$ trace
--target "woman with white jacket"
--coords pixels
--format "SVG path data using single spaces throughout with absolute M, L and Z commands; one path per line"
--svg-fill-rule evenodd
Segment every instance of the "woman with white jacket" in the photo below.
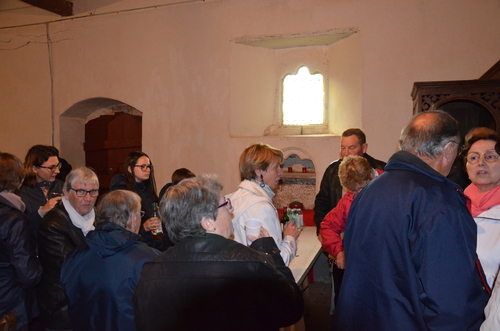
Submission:
M 470 211 L 477 225 L 477 253 L 483 269 L 489 287 L 494 289 L 485 311 L 486 320 L 481 327 L 482 331 L 500 330 L 500 280 L 497 275 L 500 268 L 500 168 L 499 149 L 500 137 L 495 134 L 475 134 L 468 140 L 466 151 L 466 169 L 472 183 L 466 188 L 464 192 L 470 200 Z
M 283 174 L 281 167 L 283 160 L 283 154 L 281 151 L 263 143 L 254 143 L 245 149 L 240 158 L 239 166 L 240 170 L 241 182 L 237 191 L 230 195 L 230 199 L 234 210 L 233 214 L 234 240 L 245 245 L 247 244 L 247 239 L 245 233 L 245 221 L 250 218 L 259 219 L 262 225 L 269 233 L 276 243 L 281 252 L 281 256 L 284 262 L 287 266 L 296 254 L 297 248 L 296 240 L 300 234 L 300 232 L 293 222 L 289 222 L 284 228 L 282 233 L 277 210 L 272 201 L 275 194 L 273 190 L 277 188 L 280 180 Z

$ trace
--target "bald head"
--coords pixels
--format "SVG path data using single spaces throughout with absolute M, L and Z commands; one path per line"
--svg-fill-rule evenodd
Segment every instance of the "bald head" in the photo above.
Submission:
M 458 145 L 460 141 L 458 122 L 448 114 L 439 110 L 416 114 L 402 131 L 399 143 L 401 150 L 420 156 L 424 156 L 432 159 L 442 154 L 445 147 L 448 143 L 453 142 Z

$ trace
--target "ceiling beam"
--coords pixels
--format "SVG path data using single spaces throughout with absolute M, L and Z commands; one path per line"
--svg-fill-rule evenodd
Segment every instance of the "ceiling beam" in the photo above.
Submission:
M 65 0 L 20 0 L 24 2 L 40 8 L 44 9 L 62 16 L 73 16 L 73 1 Z

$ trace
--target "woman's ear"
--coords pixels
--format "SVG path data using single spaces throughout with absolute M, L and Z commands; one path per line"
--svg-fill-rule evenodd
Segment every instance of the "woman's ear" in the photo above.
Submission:
M 215 228 L 214 220 L 205 216 L 201 218 L 201 226 L 208 232 L 213 232 Z
M 130 166 L 129 165 L 127 169 L 130 174 L 134 174 L 133 173 Z

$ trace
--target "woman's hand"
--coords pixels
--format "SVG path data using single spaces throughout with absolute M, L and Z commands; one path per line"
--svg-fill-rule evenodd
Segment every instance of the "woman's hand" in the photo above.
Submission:
M 259 235 L 257 236 L 248 235 L 247 237 L 247 241 L 252 242 L 256 240 L 261 238 L 270 237 L 269 232 L 262 226 L 261 226 Z
M 345 269 L 345 256 L 344 251 L 340 251 L 337 255 L 335 261 L 335 263 L 339 269 Z
M 300 234 L 301 233 L 299 229 L 298 229 L 293 221 L 286 223 L 283 230 L 283 235 L 286 236 L 293 236 L 296 241 Z
M 41 210 L 44 215 L 54 207 L 62 198 L 63 197 L 60 196 L 56 197 L 49 199 L 45 205 L 41 207 Z
M 143 227 L 145 231 L 150 231 L 155 230 L 161 228 L 161 221 L 160 219 L 156 217 L 151 217 L 153 218 L 150 218 L 143 223 Z

